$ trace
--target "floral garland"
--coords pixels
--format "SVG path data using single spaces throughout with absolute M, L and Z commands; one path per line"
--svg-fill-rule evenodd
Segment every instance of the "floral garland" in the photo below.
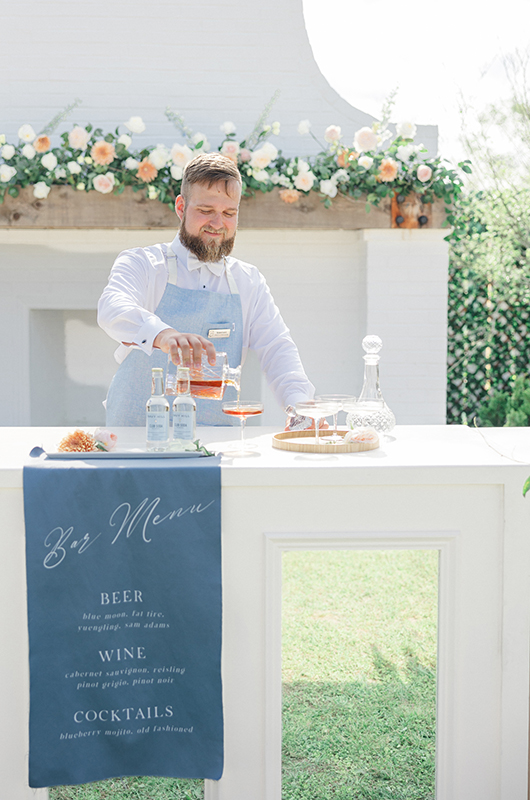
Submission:
M 439 158 L 427 158 L 424 145 L 415 145 L 416 126 L 408 121 L 396 125 L 396 135 L 392 136 L 385 121 L 356 131 L 351 147 L 344 144 L 340 127 L 331 124 L 324 132 L 324 145 L 313 135 L 309 120 L 301 121 L 297 128 L 300 135 L 311 135 L 322 149 L 315 156 L 286 158 L 269 139 L 280 134 L 280 123 L 265 124 L 267 108 L 250 135 L 242 141 L 236 141 L 236 126 L 228 120 L 221 125 L 222 140 L 217 149 L 239 166 L 243 182 L 243 192 L 246 196 L 280 187 L 280 198 L 289 205 L 312 192 L 318 192 L 326 208 L 338 194 L 358 201 L 365 194 L 367 212 L 385 197 L 396 195 L 399 203 L 410 192 L 417 192 L 426 204 L 440 197 L 447 206 L 447 224 L 454 224 L 453 205 L 463 187 L 461 173 Z M 169 148 L 162 144 L 133 149 L 133 135 L 144 133 L 146 126 L 140 117 L 132 116 L 124 125 L 126 132 L 103 133 L 103 129 L 76 125 L 60 135 L 60 144 L 54 146 L 50 137 L 58 123 L 77 105 L 77 101 L 56 117 L 38 136 L 30 124 L 23 124 L 18 131 L 18 142 L 13 144 L 0 134 L 0 203 L 6 194 L 16 198 L 20 187 L 32 186 L 35 198 L 46 199 L 53 185 L 69 185 L 78 191 L 121 194 L 128 185 L 135 191 L 145 190 L 149 199 L 158 200 L 172 207 L 180 189 L 184 166 L 197 154 L 211 151 L 205 135 L 188 129 L 179 114 L 166 108 L 166 116 L 175 125 L 184 141 Z M 468 160 L 457 165 L 464 172 L 471 172 Z

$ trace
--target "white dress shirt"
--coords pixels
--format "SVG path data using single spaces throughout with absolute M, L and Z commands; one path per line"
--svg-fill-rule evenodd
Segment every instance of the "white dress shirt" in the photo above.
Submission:
M 155 313 L 168 281 L 168 267 L 162 245 L 126 250 L 119 254 L 112 268 L 109 281 L 98 303 L 98 323 L 109 336 L 121 343 L 115 353 L 116 360 L 121 363 L 132 348 L 123 343 L 130 343 L 150 355 L 153 349 L 153 341 L 160 332 L 168 327 Z M 284 407 L 314 397 L 314 388 L 306 376 L 296 347 L 273 299 L 264 277 L 256 267 L 231 257 L 226 258 L 241 298 L 243 322 L 243 362 L 249 348 L 257 352 L 261 367 L 278 402 Z M 230 290 L 223 261 L 203 263 L 181 244 L 178 234 L 169 246 L 177 256 L 177 286 L 184 289 L 203 290 L 228 294 Z

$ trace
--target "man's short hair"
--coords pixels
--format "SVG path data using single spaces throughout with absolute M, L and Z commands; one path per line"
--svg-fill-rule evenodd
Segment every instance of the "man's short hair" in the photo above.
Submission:
M 189 187 L 194 184 L 200 184 L 205 185 L 209 188 L 215 184 L 223 181 L 225 185 L 225 192 L 229 195 L 229 186 L 230 182 L 235 181 L 241 186 L 242 182 L 241 176 L 236 164 L 228 158 L 219 153 L 210 153 L 208 154 L 201 154 L 192 159 L 184 168 L 181 189 L 181 194 L 186 200 L 189 193 Z

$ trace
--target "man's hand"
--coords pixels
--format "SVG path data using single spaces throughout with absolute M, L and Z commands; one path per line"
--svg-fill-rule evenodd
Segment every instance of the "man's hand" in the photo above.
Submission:
M 216 358 L 216 353 L 214 345 L 205 338 L 197 334 L 185 333 L 181 333 L 171 328 L 167 328 L 160 332 L 155 338 L 152 346 L 170 354 L 172 362 L 176 365 L 181 363 L 178 350 L 180 348 L 182 355 L 182 364 L 189 367 L 193 363 L 200 364 L 202 359 L 202 350 L 206 352 L 210 364 L 215 364 Z

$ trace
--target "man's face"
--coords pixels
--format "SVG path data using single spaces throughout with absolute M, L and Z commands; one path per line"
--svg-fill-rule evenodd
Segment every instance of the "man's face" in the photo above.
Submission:
M 241 188 L 237 181 L 231 180 L 226 188 L 224 181 L 213 185 L 193 184 L 189 187 L 189 193 L 186 201 L 180 194 L 176 201 L 176 213 L 182 221 L 179 234 L 182 243 L 202 261 L 207 262 L 216 261 L 230 253 L 233 249 L 238 218 L 238 211 L 241 192 Z

